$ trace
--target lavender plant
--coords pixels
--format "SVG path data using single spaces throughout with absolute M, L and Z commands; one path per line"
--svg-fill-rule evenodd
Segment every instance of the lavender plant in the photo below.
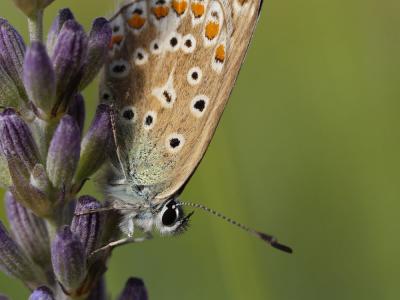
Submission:
M 30 34 L 30 46 L 26 46 L 21 36 L 7 20 L 0 18 L 0 129 L 0 185 L 7 190 L 5 196 L 6 208 L 10 229 L 9 233 L 0 220 L 0 270 L 21 281 L 31 290 L 30 300 L 73 299 L 107 299 L 104 278 L 110 251 L 104 251 L 91 255 L 97 248 L 118 237 L 114 230 L 118 217 L 115 213 L 78 214 L 93 209 L 99 208 L 103 205 L 91 196 L 77 197 L 86 180 L 98 171 L 107 159 L 107 153 L 112 150 L 112 136 L 110 114 L 110 107 L 100 103 L 87 133 L 82 133 L 85 116 L 85 104 L 81 92 L 94 78 L 100 70 L 106 57 L 111 36 L 111 29 L 106 18 L 95 18 L 89 36 L 75 19 L 71 11 L 66 8 L 60 11 L 49 31 L 46 45 L 43 41 L 42 19 L 44 9 L 54 0 L 14 0 L 15 4 L 27 15 Z M 118 299 L 147 299 L 147 293 L 142 280 L 135 278 L 130 278 Z

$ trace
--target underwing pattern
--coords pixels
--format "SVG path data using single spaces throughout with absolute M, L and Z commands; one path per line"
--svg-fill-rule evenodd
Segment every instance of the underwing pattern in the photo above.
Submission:
M 105 78 L 101 93 L 102 100 L 113 104 L 117 113 L 116 119 L 117 143 L 120 147 L 121 161 L 129 184 L 133 186 L 134 198 L 146 192 L 146 197 L 158 203 L 165 201 L 180 190 L 201 160 L 212 137 L 234 84 L 257 20 L 261 3 L 256 0 L 138 0 L 126 3 L 112 19 L 113 36 L 110 46 L 110 57 L 105 70 Z

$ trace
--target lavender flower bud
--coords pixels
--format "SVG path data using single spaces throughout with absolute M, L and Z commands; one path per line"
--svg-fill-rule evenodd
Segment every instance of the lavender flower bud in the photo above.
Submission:
M 71 231 L 79 236 L 82 243 L 88 256 L 94 251 L 98 248 L 100 242 L 101 230 L 103 221 L 99 213 L 92 213 L 94 214 L 76 215 L 74 216 L 71 225 Z M 83 196 L 78 199 L 75 211 L 75 215 L 89 210 L 101 208 L 101 204 L 94 198 L 89 196 Z
M 53 183 L 54 187 L 60 188 L 69 186 L 73 177 L 79 160 L 80 148 L 80 130 L 75 120 L 70 116 L 66 115 L 61 120 L 54 134 L 50 144 L 47 159 L 47 171 L 50 181 Z
M 47 42 L 46 44 L 49 55 L 50 56 L 52 56 L 57 39 L 62 27 L 67 20 L 74 20 L 74 16 L 70 9 L 66 8 L 60 10 L 51 27 L 48 34 L 47 38 Z
M 55 299 L 53 293 L 49 288 L 45 286 L 42 286 L 33 291 L 28 300 L 53 300 Z
M 43 44 L 39 42 L 33 42 L 30 48 L 28 48 L 25 58 L 24 67 L 24 72 L 23 72 L 25 88 L 30 100 L 36 105 L 36 107 L 43 111 L 49 116 L 55 103 L 55 96 L 56 90 L 55 75 L 51 60 L 50 59 Z
M 19 106 L 20 98 L 18 90 L 14 82 L 11 77 L 7 74 L 6 70 L 3 68 L 2 64 L 0 64 L 0 105 L 3 107 L 9 107 L 18 108 Z M 0 58 L 0 63 L 1 63 L 1 59 Z
M 74 181 L 78 183 L 87 178 L 99 169 L 106 160 L 110 147 L 113 145 L 112 140 L 112 129 L 110 115 L 110 107 L 104 104 L 100 104 L 97 109 L 95 117 L 89 129 L 82 142 L 82 152 L 77 173 Z
M 8 164 L 8 167 L 13 185 L 9 190 L 13 193 L 17 200 L 27 207 L 33 210 L 37 215 L 46 216 L 49 212 L 51 205 L 45 193 L 30 184 L 30 176 L 32 171 L 39 161 L 39 154 L 35 143 L 28 127 L 20 117 L 11 109 L 7 109 L 2 113 L 0 113 L 0 147 Z
M 25 51 L 25 45 L 23 39 L 19 33 L 4 19 L 0 18 L 0 65 L 2 65 L 5 71 L 8 75 L 13 81 L 19 92 L 20 96 L 24 99 L 26 99 L 26 95 L 23 84 L 22 79 L 22 74 Z
M 7 274 L 23 281 L 29 286 L 33 288 L 39 285 L 43 282 L 43 274 L 41 274 L 35 266 L 24 253 L 23 251 L 9 235 L 6 230 L 2 223 L 0 221 L 0 269 Z
M 106 58 L 108 53 L 108 46 L 110 42 L 112 34 L 112 30 L 110 25 L 108 21 L 104 18 L 98 18 L 94 20 L 91 32 L 90 33 L 88 47 L 88 54 L 87 59 L 85 62 L 85 69 L 82 80 L 80 86 L 80 90 L 86 87 L 94 78 L 101 69 Z
M 66 291 L 70 293 L 77 289 L 81 284 L 87 275 L 85 250 L 78 236 L 72 233 L 69 226 L 64 226 L 57 234 L 53 242 L 51 252 L 53 268 L 57 279 Z
M 15 4 L 21 11 L 28 16 L 32 16 L 34 14 L 39 10 L 43 9 L 53 2 L 55 0 L 12 0 Z
M 52 203 L 50 199 L 45 192 L 42 191 L 31 184 L 29 180 L 26 176 L 23 171 L 23 166 L 17 160 L 13 160 L 12 163 L 9 163 L 10 171 L 13 185 L 9 187 L 10 192 L 14 195 L 15 199 L 28 208 L 34 212 L 37 216 L 44 217 L 49 217 L 52 213 Z
M 0 294 L 0 300 L 9 300 L 9 298 L 4 295 Z
M 105 300 L 107 299 L 106 290 L 106 286 L 104 278 L 102 277 L 98 282 L 89 295 L 86 299 L 87 300 Z
M 68 114 L 72 116 L 77 122 L 78 125 L 80 129 L 81 135 L 82 133 L 84 128 L 85 114 L 85 104 L 83 96 L 80 94 L 76 94 L 73 101 L 71 103 L 68 110 Z
M 87 37 L 81 25 L 73 20 L 67 20 L 64 24 L 59 34 L 52 58 L 56 75 L 58 106 L 60 106 L 57 111 L 65 111 L 73 95 L 76 91 L 82 77 L 82 68 L 87 52 L 87 46 L 88 42 Z
M 12 163 L 11 160 L 18 160 L 24 167 L 27 175 L 39 161 L 39 156 L 37 148 L 30 131 L 28 127 L 22 119 L 11 109 L 6 109 L 4 112 L 0 113 L 0 145 L 7 160 Z
M 122 293 L 119 297 L 118 300 L 147 300 L 148 296 L 146 288 L 142 279 L 131 277 L 133 278 L 129 278 L 126 284 Z
M 7 192 L 5 196 L 7 214 L 13 235 L 17 243 L 24 249 L 25 253 L 43 269 L 46 269 L 50 262 L 50 257 L 49 244 L 50 246 L 49 238 L 46 226 L 43 220 L 35 215 L 29 210 L 16 201 L 11 193 Z

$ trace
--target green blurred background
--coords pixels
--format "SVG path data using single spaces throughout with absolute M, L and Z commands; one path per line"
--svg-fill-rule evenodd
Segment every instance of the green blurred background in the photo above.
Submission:
M 274 234 L 296 250 L 291 256 L 267 247 L 263 243 L 224 223 L 201 212 L 194 214 L 191 231 L 178 238 L 161 238 L 139 245 L 131 245 L 115 250 L 107 275 L 109 292 L 114 296 L 118 294 L 128 277 L 134 275 L 144 278 L 152 299 L 308 299 L 399 299 L 400 295 L 400 48 L 400 2 L 396 0 L 266 0 L 254 39 L 235 89 L 207 155 L 185 191 L 184 199 L 209 205 L 247 224 Z M 110 15 L 115 7 L 114 0 L 57 0 L 47 12 L 47 26 L 58 9 L 67 6 L 72 8 L 77 18 L 88 28 L 92 19 L 99 15 Z M 0 15 L 8 19 L 26 36 L 27 31 L 24 16 L 15 10 L 10 0 L 0 0 Z M 0 274 L 0 292 L 10 295 L 14 299 L 25 299 L 28 294 L 21 284 Z M 95 83 L 85 93 L 91 116 L 97 100 Z M 0 218 L 5 219 L 4 211 L 1 207 Z

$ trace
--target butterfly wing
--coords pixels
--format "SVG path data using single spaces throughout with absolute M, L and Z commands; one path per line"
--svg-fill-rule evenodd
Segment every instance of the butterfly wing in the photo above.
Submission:
M 257 0 L 140 0 L 127 3 L 112 19 L 113 35 L 110 51 L 110 57 L 105 70 L 105 78 L 101 94 L 103 101 L 112 103 L 118 113 L 116 119 L 117 141 L 126 175 L 133 185 L 149 187 L 154 199 L 162 201 L 178 191 L 188 179 L 204 155 L 216 128 L 236 79 L 250 41 L 259 13 L 261 2 Z

